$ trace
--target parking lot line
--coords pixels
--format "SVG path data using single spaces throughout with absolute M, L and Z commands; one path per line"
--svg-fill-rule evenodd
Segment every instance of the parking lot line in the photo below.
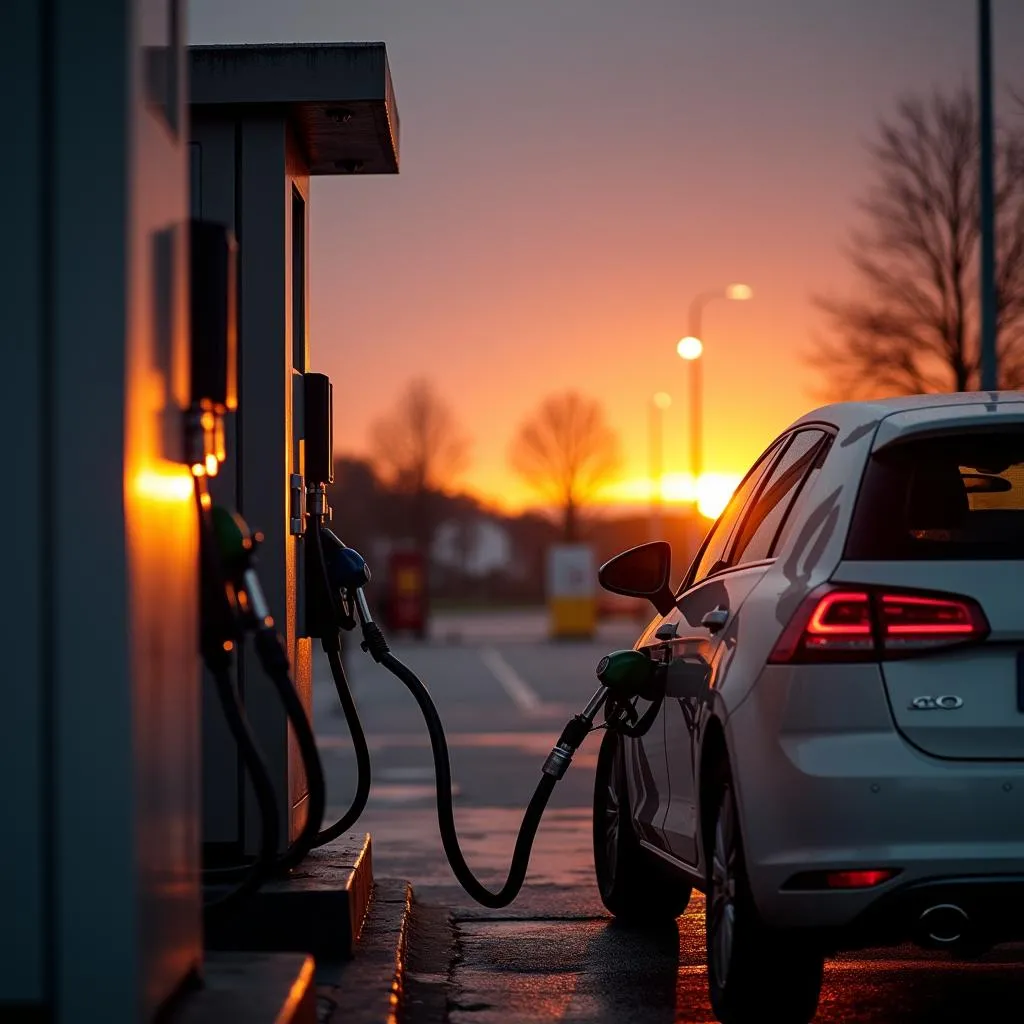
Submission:
M 519 709 L 527 714 L 536 714 L 543 711 L 543 703 L 539 696 L 495 648 L 488 647 L 479 649 L 480 658 L 499 682 L 506 693 Z

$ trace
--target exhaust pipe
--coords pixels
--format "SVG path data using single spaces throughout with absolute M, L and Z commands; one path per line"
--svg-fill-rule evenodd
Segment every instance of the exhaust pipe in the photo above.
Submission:
M 932 948 L 952 948 L 964 942 L 970 930 L 971 924 L 969 916 L 960 906 L 953 904 L 938 904 L 926 908 L 920 915 L 917 922 L 918 940 L 920 944 Z

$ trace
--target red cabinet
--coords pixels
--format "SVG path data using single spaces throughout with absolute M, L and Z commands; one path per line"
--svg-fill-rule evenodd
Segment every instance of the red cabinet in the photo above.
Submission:
M 409 631 L 420 637 L 426 636 L 427 622 L 427 577 L 425 560 L 419 551 L 392 551 L 388 561 L 388 627 L 393 630 Z

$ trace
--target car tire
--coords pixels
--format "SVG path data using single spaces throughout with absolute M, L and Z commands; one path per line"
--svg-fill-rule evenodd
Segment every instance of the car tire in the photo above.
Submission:
M 595 782 L 593 817 L 594 858 L 598 889 L 604 906 L 622 923 L 641 926 L 656 926 L 672 922 L 685 911 L 693 888 L 667 864 L 659 860 L 640 845 L 633 827 L 626 780 L 623 738 L 610 730 L 604 735 L 599 754 Z
M 821 951 L 791 932 L 765 927 L 759 920 L 749 886 L 732 782 L 726 775 L 717 788 L 718 800 L 708 844 L 705 917 L 709 995 L 714 1014 L 724 1024 L 750 1024 L 771 1018 L 774 1024 L 806 1024 L 815 1016 L 821 988 L 824 958 Z

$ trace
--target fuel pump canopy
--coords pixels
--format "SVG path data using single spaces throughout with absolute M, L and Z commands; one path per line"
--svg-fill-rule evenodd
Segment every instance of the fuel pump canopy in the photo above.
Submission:
M 189 46 L 191 107 L 250 108 L 274 107 L 286 114 L 303 148 L 310 175 L 398 173 L 399 163 L 399 118 L 385 46 L 383 42 L 347 43 L 305 44 L 241 44 Z

